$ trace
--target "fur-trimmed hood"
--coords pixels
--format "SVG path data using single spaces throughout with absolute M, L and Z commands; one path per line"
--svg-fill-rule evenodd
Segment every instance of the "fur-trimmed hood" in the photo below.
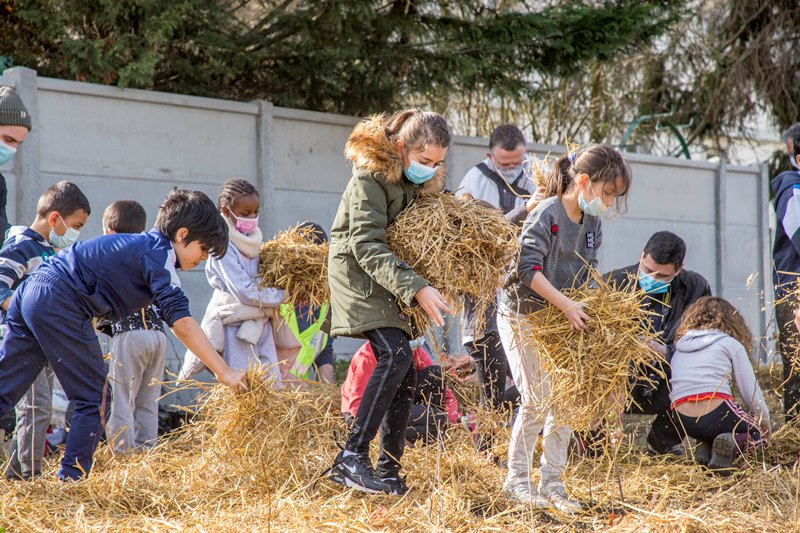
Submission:
M 367 118 L 359 122 L 354 128 L 347 141 L 344 152 L 347 160 L 353 163 L 356 168 L 383 174 L 387 183 L 398 184 L 405 179 L 401 154 L 387 136 L 385 131 L 387 120 L 386 114 L 379 114 Z M 446 171 L 443 164 L 437 171 L 433 178 L 419 187 L 420 194 L 444 191 L 446 184 Z

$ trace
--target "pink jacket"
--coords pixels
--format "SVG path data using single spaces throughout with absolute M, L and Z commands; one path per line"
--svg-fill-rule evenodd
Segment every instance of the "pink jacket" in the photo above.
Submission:
M 377 362 L 369 342 L 365 342 L 353 356 L 344 382 L 341 388 L 342 403 L 341 408 L 342 413 L 349 413 L 355 416 L 361 401 L 367 382 L 376 366 Z M 444 401 L 447 416 L 449 421 L 454 424 L 458 423 L 459 415 L 459 407 L 455 397 L 448 387 L 445 387 Z M 433 365 L 430 356 L 424 348 L 418 348 L 413 351 L 413 361 L 415 367 L 418 371 Z

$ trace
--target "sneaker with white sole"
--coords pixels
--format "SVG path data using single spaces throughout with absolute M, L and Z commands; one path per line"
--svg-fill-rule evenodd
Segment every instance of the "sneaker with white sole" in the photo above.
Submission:
M 582 505 L 575 500 L 570 498 L 567 494 L 563 484 L 559 481 L 552 481 L 539 486 L 539 494 L 548 500 L 551 507 L 565 514 L 575 514 L 583 511 Z
M 385 481 L 380 478 L 375 472 L 372 466 L 368 455 L 364 454 L 354 454 L 345 456 L 343 450 L 337 456 L 328 474 L 331 480 L 348 488 L 352 488 L 365 493 L 372 494 L 382 493 L 393 494 L 392 487 Z
M 550 501 L 539 494 L 535 487 L 532 483 L 523 483 L 505 485 L 502 490 L 502 494 L 507 498 L 516 502 L 528 505 L 536 509 L 547 509 L 551 507 Z

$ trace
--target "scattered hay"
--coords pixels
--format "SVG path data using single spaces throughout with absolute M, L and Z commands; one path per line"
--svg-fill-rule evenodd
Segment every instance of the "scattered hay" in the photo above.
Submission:
M 763 452 L 764 459 L 774 464 L 792 465 L 800 460 L 800 427 L 795 423 L 791 423 L 783 426 L 773 434 Z
M 791 366 L 791 374 L 797 374 L 800 370 L 800 333 L 793 328 L 789 328 L 791 331 L 789 340 L 785 339 L 783 344 L 795 347 L 787 353 L 781 353 L 781 358 L 785 365 L 788 362 Z M 793 285 L 793 289 L 787 293 L 784 297 L 776 300 L 775 305 L 788 303 L 797 305 L 800 301 L 800 276 L 797 276 Z
M 716 478 L 686 461 L 649 458 L 623 445 L 612 466 L 611 454 L 595 461 L 572 459 L 565 477 L 568 489 L 588 508 L 586 513 L 571 517 L 514 504 L 499 496 L 505 472 L 475 453 L 469 433 L 452 427 L 444 443 L 409 448 L 403 459 L 411 491 L 406 497 L 365 496 L 318 479 L 337 454 L 332 432 L 343 427 L 338 411 L 339 394 L 335 387 L 320 386 L 311 392 L 275 390 L 255 372 L 250 371 L 250 390 L 236 398 L 222 386 L 212 388 L 194 422 L 147 453 L 115 456 L 103 446 L 89 479 L 67 484 L 53 480 L 56 465 L 51 462 L 47 478 L 28 483 L 0 481 L 0 527 L 12 531 L 271 531 L 557 531 L 612 529 L 616 531 L 788 531 L 799 527 L 798 501 L 800 470 L 752 462 L 731 478 Z
M 534 154 L 528 154 L 530 162 L 530 169 L 526 168 L 526 178 L 531 182 L 535 184 L 536 188 L 547 186 L 549 172 L 551 167 L 555 164 L 556 159 L 548 154 L 540 159 Z
M 288 230 L 279 232 L 277 236 L 261 245 L 258 274 L 261 279 L 259 287 L 275 287 L 286 291 L 286 301 L 295 304 L 309 304 L 313 306 L 319 306 L 330 300 L 327 272 L 328 251 L 329 247 L 328 243 L 317 244 L 314 240 L 315 234 L 312 228 L 301 226 L 296 226 Z
M 560 310 L 551 306 L 525 317 L 531 338 L 521 338 L 519 342 L 532 344 L 551 381 L 551 396 L 545 400 L 559 421 L 576 430 L 590 429 L 613 411 L 621 411 L 633 384 L 632 377 L 637 368 L 650 367 L 654 357 L 646 343 L 656 338 L 649 330 L 649 313 L 640 307 L 646 293 L 617 290 L 596 271 L 592 270 L 588 280 L 582 285 L 571 290 L 569 296 L 575 301 L 586 305 L 584 310 L 590 319 L 585 332 L 575 332 Z
M 517 252 L 517 230 L 498 210 L 484 206 L 474 199 L 458 198 L 451 194 L 442 193 L 420 196 L 396 218 L 387 230 L 386 239 L 389 248 L 450 301 L 458 309 L 461 296 L 468 295 L 473 299 L 478 319 L 483 322 L 484 310 L 495 303 L 497 288 L 501 286 L 504 273 Z M 414 319 L 421 330 L 430 324 L 428 315 L 418 305 L 404 310 Z M 478 329 L 484 328 L 481 322 Z

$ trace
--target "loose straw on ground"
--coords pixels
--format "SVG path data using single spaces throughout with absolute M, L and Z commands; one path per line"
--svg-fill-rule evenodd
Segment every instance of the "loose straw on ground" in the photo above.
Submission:
M 576 430 L 589 429 L 595 426 L 614 410 L 621 411 L 638 368 L 650 367 L 656 356 L 648 346 L 648 341 L 656 339 L 649 329 L 649 313 L 642 309 L 642 300 L 647 297 L 642 291 L 618 291 L 596 271 L 592 270 L 587 282 L 570 290 L 570 298 L 585 305 L 584 312 L 590 317 L 585 332 L 575 332 L 561 311 L 551 306 L 526 317 L 528 336 L 520 335 L 519 342 L 530 344 L 537 352 L 538 357 L 550 378 L 550 398 L 543 399 L 552 410 L 556 419 Z
M 396 218 L 387 230 L 386 238 L 389 248 L 402 260 L 454 304 L 464 295 L 469 295 L 475 303 L 477 317 L 482 322 L 485 308 L 495 302 L 497 289 L 501 286 L 505 271 L 515 255 L 518 247 L 515 227 L 505 219 L 501 211 L 482 205 L 474 199 L 458 198 L 451 194 L 440 193 L 420 196 Z M 422 330 L 429 324 L 429 319 L 422 309 L 416 306 L 405 309 Z
M 452 426 L 442 444 L 408 447 L 402 461 L 411 491 L 404 498 L 362 495 L 319 478 L 339 451 L 332 436 L 343 428 L 338 406 L 340 400 L 337 388 L 319 385 L 310 391 L 275 390 L 259 371 L 249 372 L 250 390 L 236 397 L 222 385 L 210 388 L 194 421 L 148 452 L 116 456 L 103 444 L 90 477 L 72 484 L 55 481 L 56 462 L 47 460 L 44 478 L 30 483 L 0 481 L 0 527 L 10 531 L 113 531 L 117 532 L 206 531 L 457 531 L 595 531 L 612 527 L 612 531 L 788 531 L 800 525 L 797 504 L 800 476 L 797 467 L 782 467 L 754 461 L 730 478 L 715 478 L 686 459 L 650 458 L 626 446 L 615 459 L 626 501 L 620 501 L 609 455 L 594 461 L 571 458 L 565 478 L 568 489 L 588 510 L 577 517 L 537 510 L 504 499 L 500 494 L 505 472 L 476 453 L 470 433 Z M 500 436 L 507 443 L 508 431 Z
M 258 275 L 261 287 L 272 287 L 286 290 L 286 302 L 300 303 L 318 306 L 330 300 L 327 272 L 328 251 L 329 247 L 328 243 L 317 244 L 314 240 L 315 234 L 312 228 L 297 226 L 288 230 L 279 232 L 272 240 L 264 242 L 261 246 Z

